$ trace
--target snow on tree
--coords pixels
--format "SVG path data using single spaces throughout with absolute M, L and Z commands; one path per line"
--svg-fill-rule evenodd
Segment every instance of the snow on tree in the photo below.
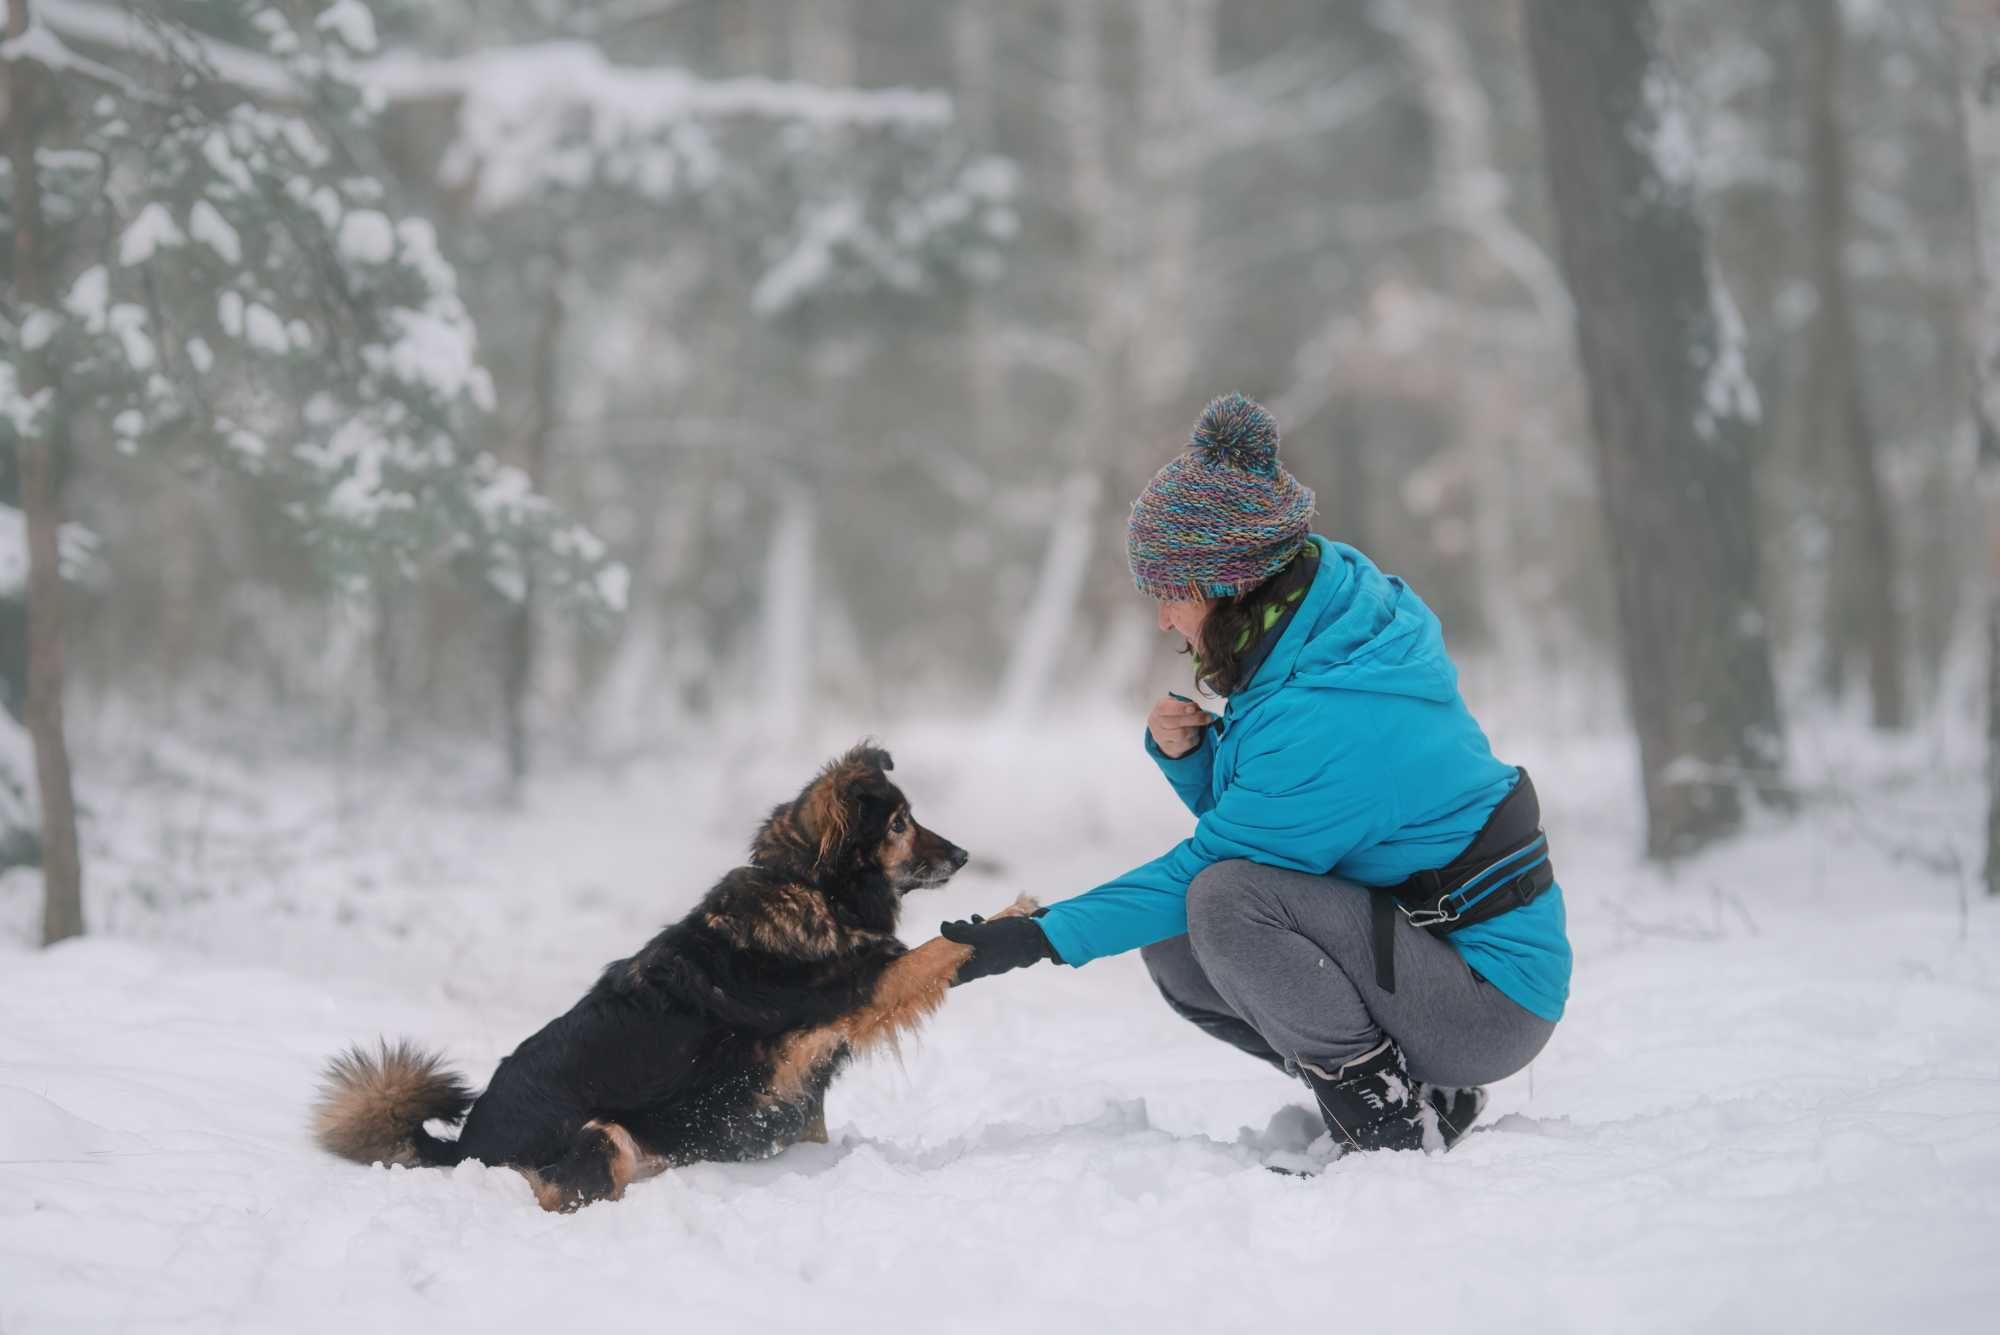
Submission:
M 588 288 L 612 289 L 631 267 L 664 254 L 663 233 L 680 226 L 723 238 L 749 279 L 747 301 L 756 317 L 778 321 L 850 296 L 886 292 L 921 300 L 946 285 L 990 279 L 1014 230 L 1012 168 L 1002 161 L 970 157 L 955 142 L 951 101 L 934 92 L 823 87 L 762 79 L 702 79 L 668 66 L 617 64 L 590 42 L 564 39 L 499 47 L 447 59 L 400 54 L 369 65 L 365 78 L 393 109 L 448 109 L 454 134 L 437 167 L 440 187 L 464 212 L 457 226 L 484 258 L 471 274 L 520 296 L 489 305 L 523 313 L 513 324 L 525 344 L 522 464 L 538 487 L 551 479 L 554 425 L 563 417 L 560 363 L 571 309 Z M 527 767 L 525 708 L 538 639 L 526 599 L 511 613 L 502 668 L 509 769 L 518 782 Z M 789 515 L 802 499 L 786 495 L 778 501 Z
M 0 325 L 0 447 L 19 451 L 29 564 L 29 705 L 45 826 L 50 940 L 81 930 L 66 750 L 62 747 L 54 466 L 74 443 L 107 438 L 120 454 L 169 457 L 193 471 L 235 473 L 284 514 L 338 582 L 358 586 L 371 574 L 412 574 L 446 560 L 476 572 L 504 596 L 519 597 L 530 574 L 595 610 L 622 606 L 625 574 L 591 533 L 561 518 L 521 475 L 479 447 L 475 431 L 494 400 L 470 319 L 429 221 L 401 214 L 363 149 L 375 110 L 355 64 L 373 46 L 373 20 L 356 0 L 309 7 L 248 4 L 220 12 L 238 46 L 286 79 L 286 97 L 260 101 L 217 69 L 214 47 L 177 15 L 210 13 L 210 5 L 131 9 L 149 47 L 131 72 L 82 58 L 33 18 L 28 0 L 12 0 L 3 60 L 10 92 L 10 167 L 1 216 L 17 279 Z

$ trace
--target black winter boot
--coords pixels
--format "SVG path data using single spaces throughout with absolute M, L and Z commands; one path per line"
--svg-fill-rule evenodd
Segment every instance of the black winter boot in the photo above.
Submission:
M 1434 1145 L 1426 1138 L 1426 1149 L 1450 1150 L 1476 1121 L 1488 1101 L 1485 1087 L 1476 1086 L 1453 1088 L 1423 1083 L 1418 1086 L 1419 1096 L 1436 1125 L 1437 1139 Z
M 1329 1133 L 1341 1150 L 1424 1149 L 1422 1102 L 1406 1068 L 1404 1055 L 1393 1040 L 1385 1038 L 1379 1047 L 1329 1073 L 1302 1063 L 1301 1073 L 1313 1091 Z

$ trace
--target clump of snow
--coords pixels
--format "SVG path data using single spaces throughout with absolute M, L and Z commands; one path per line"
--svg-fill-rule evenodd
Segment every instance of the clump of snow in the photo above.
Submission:
M 491 381 L 478 362 L 472 326 L 460 313 L 403 308 L 390 312 L 386 320 L 394 337 L 390 343 L 367 346 L 363 353 L 372 368 L 411 385 L 425 386 L 444 399 L 452 399 L 462 393 L 472 393 L 482 408 L 491 409 Z
M 60 319 L 51 311 L 39 308 L 31 309 L 22 317 L 19 329 L 19 344 L 23 351 L 37 351 L 49 343 L 60 326 Z
M 19 509 L 0 502 L 0 598 L 18 600 L 25 589 L 28 569 L 25 517 Z M 63 524 L 58 530 L 58 571 L 64 579 L 77 580 L 89 576 L 97 559 L 98 541 L 96 534 L 81 524 Z M 0 366 L 0 381 L 10 372 L 10 368 Z M 8 757 L 0 754 L 0 769 Z M 6 717 L 5 710 L 0 708 L 0 720 Z
M 46 385 L 31 394 L 24 394 L 20 388 L 17 368 L 11 362 L 0 362 L 0 421 L 4 421 L 16 439 L 28 439 L 39 431 L 53 402 L 53 388 Z
M 277 313 L 261 303 L 251 302 L 246 305 L 243 312 L 243 336 L 248 344 L 255 349 L 275 355 L 283 355 L 292 349 L 284 322 Z
M 87 332 L 95 334 L 104 330 L 108 316 L 109 274 L 102 264 L 85 268 L 73 281 L 64 299 L 64 308 L 76 318 Z
M 1761 401 L 1749 370 L 1746 325 L 1712 254 L 1705 259 L 1715 342 L 1705 365 L 1696 367 L 1703 372 L 1702 401 L 1696 412 L 1695 429 L 1702 440 L 1713 440 L 1718 422 L 1731 421 L 1754 423 L 1761 417 Z
M 119 342 L 126 364 L 134 370 L 143 371 L 150 369 L 157 359 L 157 351 L 148 329 L 149 321 L 145 308 L 132 303 L 119 303 L 109 308 L 106 321 L 109 331 Z
M 395 230 L 389 219 L 378 211 L 363 209 L 349 213 L 340 220 L 337 242 L 341 255 L 350 262 L 379 265 L 386 263 L 395 256 L 396 242 Z
M 237 231 L 210 202 L 204 199 L 196 201 L 190 210 L 188 232 L 194 240 L 206 246 L 227 264 L 235 265 L 241 261 L 242 251 L 240 236 Z
M 27 552 L 24 517 L 18 509 L 0 501 L 0 599 L 18 600 L 25 588 L 27 575 Z M 11 375 L 11 368 L 0 368 L 0 375 Z M 0 709 L 0 717 L 6 712 Z
M 241 161 L 224 128 L 216 127 L 203 137 L 202 149 L 203 157 L 214 172 L 237 191 L 248 194 L 254 190 L 254 180 L 248 167 Z
M 598 569 L 593 581 L 595 594 L 604 607 L 615 613 L 623 613 L 628 607 L 630 584 L 630 572 L 626 566 L 618 562 L 608 562 Z
M 156 201 L 145 205 L 120 236 L 118 258 L 120 264 L 127 267 L 146 263 L 159 248 L 179 246 L 186 241 L 183 233 L 163 205 Z
M 362 0 L 337 0 L 318 16 L 316 25 L 320 30 L 334 33 L 352 50 L 359 54 L 374 51 L 378 42 L 373 14 Z
M 1642 117 L 1629 129 L 1634 142 L 1651 160 L 1660 179 L 1671 194 L 1694 190 L 1702 165 L 1700 138 L 1695 130 L 1686 90 L 1664 59 L 1656 58 L 1644 77 L 1641 90 Z

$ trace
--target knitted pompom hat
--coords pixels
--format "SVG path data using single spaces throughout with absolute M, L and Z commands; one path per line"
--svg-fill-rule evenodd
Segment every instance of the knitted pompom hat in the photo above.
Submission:
M 1210 401 L 1193 429 L 1189 448 L 1159 470 L 1134 503 L 1128 529 L 1128 559 L 1137 588 L 1157 600 L 1183 600 L 1229 596 L 1252 588 L 1285 566 L 1306 539 L 1315 497 L 1278 462 L 1279 432 L 1273 417 L 1260 404 L 1234 393 Z

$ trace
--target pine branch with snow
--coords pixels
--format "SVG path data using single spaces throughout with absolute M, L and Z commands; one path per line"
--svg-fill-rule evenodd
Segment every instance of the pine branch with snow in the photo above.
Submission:
M 62 80 L 68 131 L 36 158 L 45 213 L 63 242 L 53 304 L 9 309 L 0 323 L 0 351 L 37 353 L 61 374 L 31 397 L 0 374 L 0 434 L 10 439 L 46 429 L 51 412 L 102 429 L 121 453 L 170 453 L 249 478 L 270 496 L 339 581 L 357 582 L 373 571 L 411 573 L 442 560 L 471 563 L 496 590 L 518 597 L 533 569 L 543 586 L 602 610 L 622 603 L 623 574 L 592 535 L 570 524 L 478 443 L 494 399 L 473 326 L 430 222 L 401 212 L 362 150 L 377 98 L 359 81 L 357 60 L 374 49 L 374 16 L 357 0 L 310 7 L 247 6 L 233 13 L 232 41 L 284 75 L 292 96 L 261 103 L 217 70 L 204 37 L 160 8 L 145 10 L 153 60 L 116 79 Z M 39 27 L 4 53 L 60 71 L 74 65 L 61 41 Z M 0 217 L 11 240 L 12 211 Z

